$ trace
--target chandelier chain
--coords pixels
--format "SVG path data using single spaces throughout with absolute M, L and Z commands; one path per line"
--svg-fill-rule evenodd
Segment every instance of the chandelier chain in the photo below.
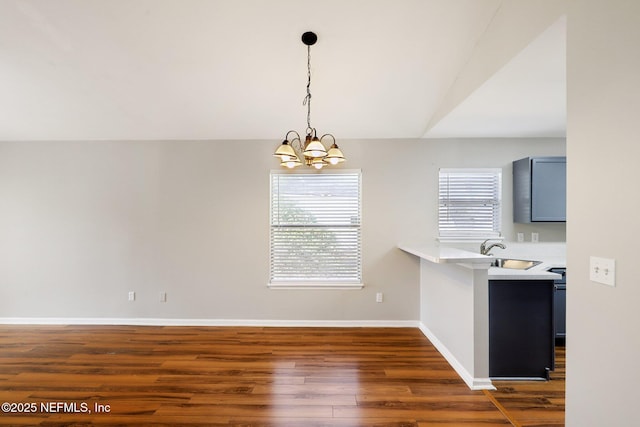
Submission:
M 307 93 L 303 101 L 303 105 L 307 105 L 307 133 L 311 133 L 313 129 L 310 122 L 311 120 L 311 94 L 310 90 L 311 80 L 311 55 L 310 53 L 311 47 L 309 44 L 307 47 L 308 52 L 307 53 L 307 66 L 308 74 L 307 72 L 308 79 L 306 89 Z

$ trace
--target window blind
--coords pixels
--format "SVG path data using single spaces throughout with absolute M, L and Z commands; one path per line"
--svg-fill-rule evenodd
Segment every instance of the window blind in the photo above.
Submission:
M 454 238 L 469 239 L 499 237 L 501 232 L 501 169 L 441 169 L 439 173 L 439 234 L 441 238 Z
M 270 253 L 270 283 L 290 282 L 326 284 L 344 283 L 349 284 L 361 282 L 361 234 L 360 227 L 361 205 L 360 172 L 309 174 L 286 174 L 273 172 L 271 176 Z

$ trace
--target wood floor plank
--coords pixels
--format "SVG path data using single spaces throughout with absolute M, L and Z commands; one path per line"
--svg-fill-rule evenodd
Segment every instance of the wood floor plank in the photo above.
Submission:
M 292 417 L 315 419 L 330 419 L 333 415 L 333 406 L 329 405 L 305 405 L 253 404 L 249 402 L 240 404 L 225 404 L 221 405 L 199 404 L 192 403 L 179 405 L 163 405 L 154 413 L 160 417 L 181 415 L 186 413 L 197 416 L 211 415 L 235 417 L 244 416 L 259 417 L 265 419 L 274 419 Z
M 309 395 L 324 395 L 341 394 L 345 395 L 370 394 L 392 396 L 411 396 L 411 389 L 405 385 L 399 384 L 393 384 L 389 385 L 381 384 L 319 384 L 312 384 L 306 383 L 298 385 L 278 384 L 278 392 L 286 394 Z M 256 394 L 273 394 L 273 386 L 265 385 L 256 385 L 252 392 Z
M 277 395 L 269 394 L 262 394 L 238 395 L 224 394 L 208 395 L 196 394 L 190 399 L 190 403 L 197 404 L 222 405 L 231 405 L 246 404 L 262 406 L 274 404 L 280 406 L 286 405 L 294 407 L 297 406 L 322 406 L 347 405 L 357 405 L 356 397 L 352 394 L 340 395 L 329 395 L 285 394 L 278 393 Z
M 50 426 L 76 424 L 110 425 L 265 426 L 372 426 L 422 426 L 440 424 L 451 426 L 489 426 L 510 425 L 509 420 L 484 393 L 470 390 L 417 328 L 314 328 L 102 326 L 12 326 L 0 326 L 0 401 L 46 404 L 87 404 L 92 413 L 39 410 L 36 414 L 0 413 L 0 424 Z M 523 425 L 561 425 L 564 407 L 564 374 L 557 371 L 558 380 L 545 389 L 545 384 L 501 384 L 494 396 L 514 415 L 523 419 Z
M 485 400 L 484 404 L 479 405 L 475 404 L 467 406 L 454 403 L 439 405 L 421 405 L 398 407 L 383 407 L 367 408 L 359 406 L 343 406 L 335 407 L 334 414 L 335 418 L 348 418 L 356 420 L 360 418 L 391 419 L 411 418 L 421 422 L 444 423 L 449 421 L 456 422 L 465 422 L 472 426 L 475 423 L 480 424 L 487 421 L 504 425 L 510 425 L 509 421 L 489 402 Z

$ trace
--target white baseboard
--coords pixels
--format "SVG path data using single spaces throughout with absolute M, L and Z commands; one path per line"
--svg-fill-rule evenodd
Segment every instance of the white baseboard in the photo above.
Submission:
M 471 390 L 493 390 L 497 389 L 493 385 L 490 378 L 479 378 L 473 377 L 440 340 L 420 321 L 418 327 L 422 332 L 436 348 L 448 362 L 452 368 L 456 371 L 461 378 L 468 386 Z
M 266 327 L 413 327 L 419 327 L 419 322 L 415 321 L 377 320 L 280 320 L 244 319 L 182 319 L 160 318 L 61 318 L 27 317 L 15 317 L 13 318 L 0 318 L 0 324 L 12 325 L 125 325 L 148 326 L 243 326 Z

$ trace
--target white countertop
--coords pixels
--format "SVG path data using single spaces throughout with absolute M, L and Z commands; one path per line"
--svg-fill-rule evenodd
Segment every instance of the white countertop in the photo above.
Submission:
M 404 244 L 398 245 L 399 249 L 434 263 L 447 263 L 472 264 L 482 268 L 484 263 L 488 269 L 488 280 L 553 280 L 561 277 L 557 274 L 546 271 L 551 268 L 561 268 L 566 267 L 566 258 L 557 244 L 550 244 L 538 243 L 534 245 L 511 244 L 507 243 L 507 250 L 493 256 L 487 256 L 466 250 L 434 244 Z M 525 270 L 490 267 L 490 263 L 496 258 L 507 258 L 543 261 L 532 268 Z
M 489 280 L 543 280 L 556 279 L 560 277 L 559 275 L 546 271 L 551 268 L 566 268 L 566 244 L 557 242 L 523 243 L 509 242 L 505 242 L 506 246 L 505 250 L 494 248 L 493 252 L 496 258 L 508 258 L 540 261 L 543 262 L 527 270 L 505 269 L 501 268 L 491 267 L 488 272 L 489 276 Z
M 480 264 L 485 263 L 488 267 L 494 258 L 465 250 L 456 248 L 425 244 L 419 245 L 403 245 L 398 245 L 399 249 L 435 263 L 453 263 Z
M 524 259 L 532 259 L 538 261 L 542 261 L 542 263 L 530 268 L 526 270 L 490 267 L 488 271 L 488 280 L 550 280 L 559 279 L 561 275 L 547 271 L 549 268 L 565 267 L 566 263 L 563 259 L 554 260 L 550 259 L 543 260 L 539 258 L 532 257 L 528 257 Z

